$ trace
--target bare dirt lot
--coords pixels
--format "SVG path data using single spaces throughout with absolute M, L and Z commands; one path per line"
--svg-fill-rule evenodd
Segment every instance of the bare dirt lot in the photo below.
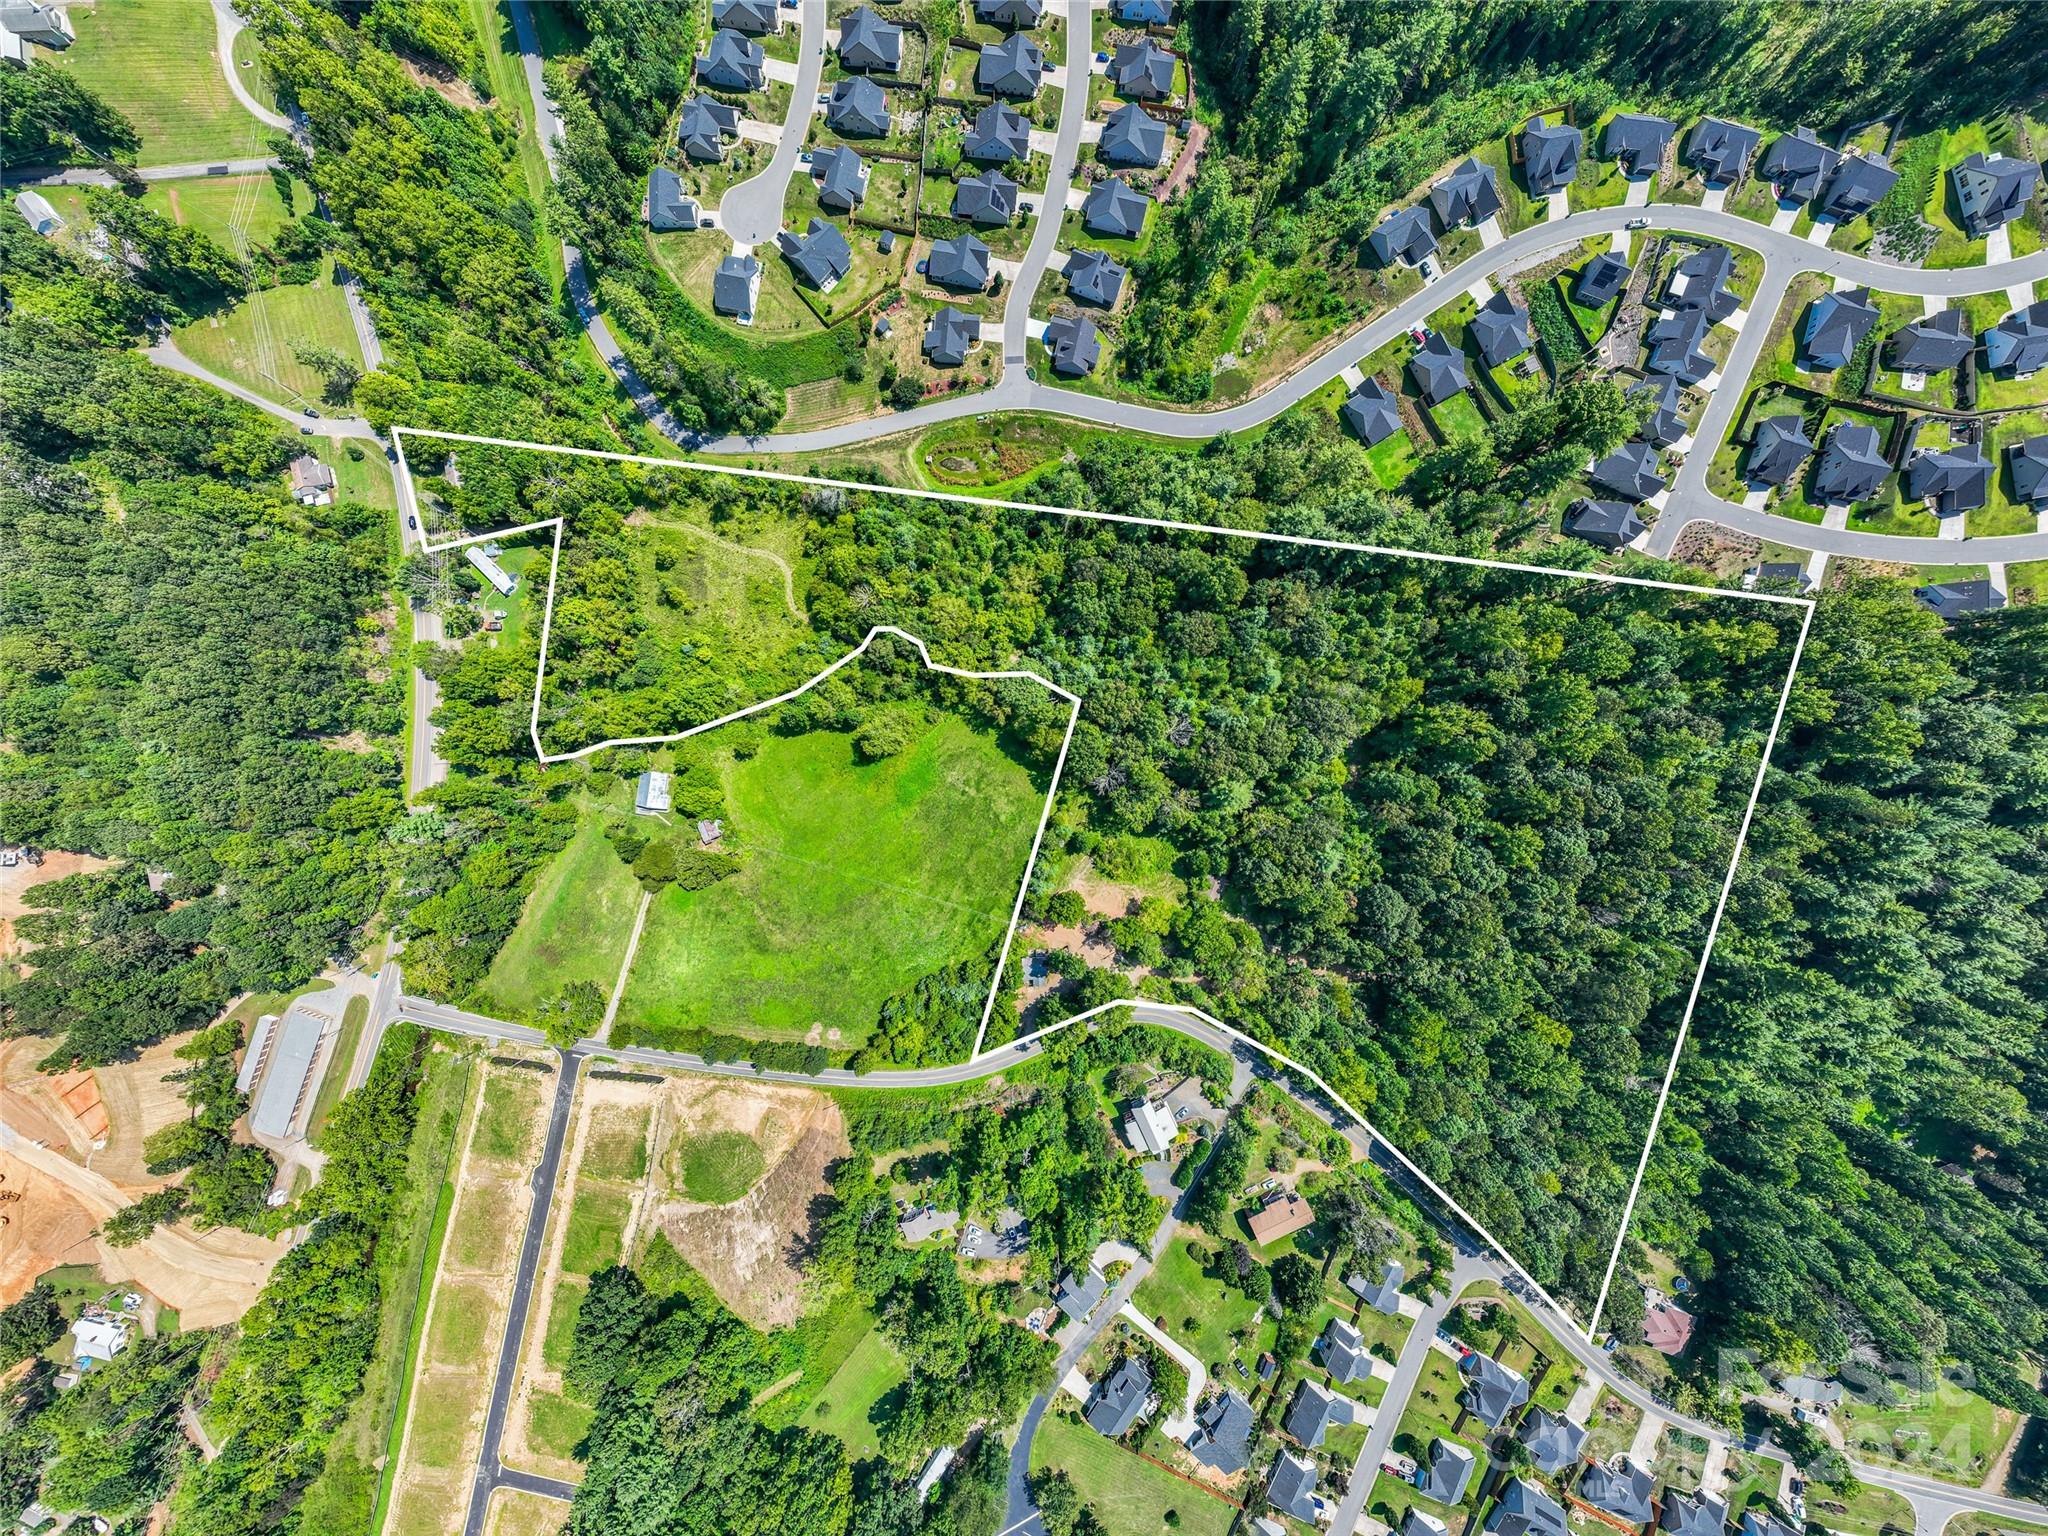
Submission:
M 142 1149 L 147 1136 L 185 1116 L 186 1109 L 177 1083 L 165 1079 L 188 1065 L 174 1053 L 190 1036 L 182 1035 L 155 1043 L 130 1060 L 51 1075 L 37 1071 L 37 1064 L 49 1055 L 56 1042 L 45 1037 L 25 1037 L 0 1043 L 0 1113 L 23 1134 L 52 1142 L 135 1196 L 169 1182 L 147 1173 Z
M 0 960 L 11 959 L 27 952 L 28 946 L 16 939 L 15 922 L 27 912 L 36 910 L 36 904 L 26 897 L 32 887 L 76 873 L 97 871 L 111 866 L 113 861 L 79 853 L 48 851 L 39 866 L 23 862 L 0 870 Z

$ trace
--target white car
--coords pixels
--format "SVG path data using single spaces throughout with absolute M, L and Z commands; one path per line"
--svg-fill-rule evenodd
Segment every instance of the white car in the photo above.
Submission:
M 1638 217 L 1628 220 L 1624 227 L 1630 231 L 1649 228 L 1651 222 L 1648 217 Z

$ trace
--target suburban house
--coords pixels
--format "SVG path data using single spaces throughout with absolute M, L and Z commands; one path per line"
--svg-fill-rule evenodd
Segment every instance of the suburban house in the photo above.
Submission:
M 1048 323 L 1043 339 L 1055 371 L 1071 377 L 1082 376 L 1092 372 L 1099 360 L 1101 348 L 1097 326 L 1093 320 L 1084 316 L 1060 316 Z
M 1340 416 L 1366 446 L 1373 446 L 1401 429 L 1395 398 L 1376 377 L 1367 377 L 1351 392 L 1340 409 Z
M 1176 62 L 1175 57 L 1148 36 L 1134 44 L 1120 45 L 1115 51 L 1109 67 L 1109 76 L 1118 94 L 1129 99 L 1162 101 L 1172 94 Z
M 1468 329 L 1488 367 L 1497 367 L 1529 351 L 1531 346 L 1528 310 L 1515 303 L 1505 290 L 1498 290 L 1479 309 Z
M 1627 1456 L 1619 1456 L 1611 1463 L 1593 1463 L 1582 1473 L 1575 1491 L 1580 1500 L 1628 1525 L 1641 1526 L 1652 1518 L 1655 1485 L 1650 1473 Z
M 981 291 L 987 287 L 991 271 L 991 254 L 987 244 L 971 234 L 933 242 L 927 262 L 926 275 L 931 282 L 958 291 Z
M 1428 211 L 1419 205 L 1397 210 L 1386 217 L 1368 237 L 1368 245 L 1382 265 L 1391 265 L 1397 258 L 1410 266 L 1417 266 L 1436 250 L 1437 242 Z
M 1367 1281 L 1363 1275 L 1355 1274 L 1346 1277 L 1345 1285 L 1357 1296 L 1376 1311 L 1384 1315 L 1396 1315 L 1400 1312 L 1401 1286 L 1405 1277 L 1404 1268 L 1398 1261 L 1388 1260 L 1384 1266 L 1378 1282 Z
M 1036 96 L 1044 71 L 1044 56 L 1039 44 L 1020 32 L 1011 36 L 1002 43 L 982 45 L 975 79 L 979 89 L 991 95 L 1024 98 Z
M 698 228 L 701 211 L 696 199 L 685 192 L 681 180 L 671 168 L 657 165 L 650 173 L 647 190 L 646 214 L 650 227 L 657 231 Z
M 886 20 L 864 4 L 849 13 L 841 21 L 838 50 L 841 66 L 851 71 L 893 73 L 900 68 L 902 60 L 902 28 Z
M 1166 1156 L 1179 1132 L 1171 1112 L 1160 1102 L 1147 1099 L 1135 1104 L 1127 1116 L 1123 1127 L 1125 1139 L 1134 1151 L 1154 1157 Z
M 1827 292 L 1812 302 L 1801 330 L 1801 345 L 1809 367 L 1818 370 L 1836 370 L 1846 366 L 1867 333 L 1877 324 L 1880 315 L 1867 287 Z
M 74 33 L 66 12 L 56 6 L 29 0 L 5 0 L 0 5 L 0 61 L 26 69 L 32 61 L 31 47 L 38 46 L 55 51 L 67 49 L 74 40 Z
M 1918 449 L 1905 464 L 1905 491 L 1907 499 L 1924 501 L 1937 517 L 1946 517 L 1982 508 L 1987 504 L 1994 466 L 1976 443 L 1962 443 L 1943 449 Z
M 1760 132 L 1745 125 L 1709 117 L 1701 120 L 1694 128 L 1685 146 L 1684 160 L 1700 171 L 1707 183 L 1729 184 L 1742 177 L 1760 141 Z
M 1331 1319 L 1313 1347 L 1315 1354 L 1337 1382 L 1348 1386 L 1369 1378 L 1373 1374 L 1372 1359 L 1358 1328 L 1339 1316 Z
M 678 120 L 677 140 L 685 155 L 695 162 L 715 162 L 721 160 L 726 140 L 737 138 L 741 113 L 736 108 L 700 94 L 685 103 Z
M 1753 430 L 1746 468 L 1747 479 L 1754 484 L 1787 485 L 1800 474 L 1814 450 L 1814 444 L 1806 435 L 1802 418 L 1791 413 L 1764 418 Z
M 1068 260 L 1065 271 L 1070 296 L 1077 301 L 1112 309 L 1118 301 L 1128 270 L 1101 250 L 1084 249 L 1075 252 Z
M 734 253 L 725 256 L 714 274 L 712 295 L 714 312 L 735 318 L 740 325 L 751 325 L 757 304 L 762 271 L 761 264 L 755 256 Z
M 1133 239 L 1142 235 L 1149 202 L 1118 177 L 1109 177 L 1096 183 L 1086 196 L 1082 208 L 1083 227 L 1089 232 L 1103 237 Z
M 714 0 L 711 9 L 712 22 L 715 28 L 732 30 L 752 35 L 776 34 L 781 28 L 781 12 L 775 0 Z
M 471 545 L 466 547 L 464 552 L 468 562 L 501 596 L 510 596 L 517 590 L 517 580 L 500 566 L 490 552 L 478 545 Z
M 1426 1459 L 1418 1465 L 1415 1486 L 1420 1496 L 1441 1504 L 1456 1505 L 1463 1497 L 1477 1464 L 1476 1454 L 1467 1446 L 1440 1436 L 1433 1439 Z
M 1740 1536 L 1798 1536 L 1801 1528 L 1785 1521 L 1768 1508 L 1752 1508 L 1743 1513 L 1739 1526 Z
M 866 76 L 848 76 L 836 82 L 828 98 L 825 115 L 826 124 L 833 132 L 846 137 L 884 137 L 892 130 L 885 90 Z
M 1838 151 L 1820 141 L 1811 128 L 1803 125 L 1793 132 L 1779 136 L 1765 154 L 1760 165 L 1760 174 L 1773 184 L 1779 199 L 1800 202 L 1810 202 L 1818 193 L 1824 180 L 1835 168 L 1841 157 Z
M 1711 317 L 1705 309 L 1685 308 L 1665 312 L 1657 316 L 1645 330 L 1643 337 L 1646 348 L 1644 368 L 1651 373 L 1671 377 L 1689 385 L 1703 383 L 1716 369 L 1715 359 L 1704 348 L 1712 327 Z
M 1481 1422 L 1494 1429 L 1501 1428 L 1512 1411 L 1527 1402 L 1529 1397 L 1528 1383 L 1520 1374 L 1481 1352 L 1471 1350 L 1460 1360 L 1459 1369 L 1467 1382 L 1460 1400 Z
M 1317 1473 L 1314 1463 L 1282 1450 L 1274 1463 L 1266 1489 L 1267 1500 L 1278 1512 L 1313 1525 L 1319 1524 L 1324 1505 L 1316 1493 Z
M 1102 1301 L 1107 1289 L 1106 1279 L 1100 1271 L 1091 1267 L 1082 1278 L 1070 1271 L 1063 1275 L 1054 1290 L 1053 1299 L 1060 1310 L 1076 1323 L 1084 1323 Z
M 1686 425 L 1680 413 L 1682 390 L 1679 379 L 1671 373 L 1656 373 L 1630 388 L 1625 397 L 1639 406 L 1648 401 L 1651 406 L 1639 433 L 1644 440 L 1660 448 L 1678 442 L 1686 434 Z
M 922 344 L 922 352 L 935 367 L 958 367 L 964 364 L 968 355 L 980 345 L 981 318 L 947 304 L 936 311 L 929 322 Z
M 1729 1512 L 1725 1501 L 1701 1490 L 1687 1492 L 1667 1487 L 1659 1510 L 1658 1528 L 1674 1536 L 1725 1536 Z
M 1878 432 L 1872 425 L 1846 420 L 1837 424 L 1829 434 L 1813 479 L 1813 497 L 1823 504 L 1849 504 L 1866 501 L 1876 495 L 1892 471 L 1881 450 Z
M 697 59 L 695 70 L 697 79 L 711 88 L 737 92 L 760 90 L 766 83 L 764 50 L 760 44 L 731 29 L 723 29 L 714 33 L 706 54 Z
M 656 770 L 645 770 L 637 777 L 634 811 L 640 815 L 654 815 L 668 812 L 672 805 L 671 774 Z
M 1152 1382 L 1149 1366 L 1144 1356 L 1134 1355 L 1125 1359 L 1115 1371 L 1096 1385 L 1085 1411 L 1086 1422 L 1099 1433 L 1110 1439 L 1120 1438 L 1143 1414 L 1151 1394 Z
M 1167 125 L 1136 103 L 1128 103 L 1111 114 L 1105 124 L 1097 151 L 1105 162 L 1115 165 L 1156 168 L 1163 158 L 1167 139 Z
M 1689 1345 L 1696 1321 L 1693 1316 L 1667 1298 L 1653 1302 L 1646 1309 L 1643 1332 L 1645 1344 L 1672 1358 L 1682 1355 Z M 1777 589 L 1804 592 L 1812 583 L 1804 567 L 1796 562 L 1766 562 L 1745 571 L 1744 590 Z
M 2015 500 L 2030 504 L 2039 509 L 2048 509 L 2048 434 L 2040 434 L 2009 443 L 2007 453 Z
M 1451 345 L 1441 333 L 1432 331 L 1410 360 L 1409 367 L 1418 390 L 1427 404 L 1438 405 L 1466 389 L 1469 383 L 1464 352 Z
M 1627 261 L 1613 252 L 1602 252 L 1591 260 L 1581 271 L 1574 286 L 1574 301 L 1583 308 L 1599 309 L 1619 295 L 1627 285 L 1632 270 Z
M 1448 1536 L 1448 1528 L 1444 1521 L 1422 1509 L 1419 1505 L 1411 1505 L 1397 1528 L 1398 1536 Z
M 1043 0 L 975 0 L 974 6 L 977 20 L 985 24 L 1012 29 L 1027 29 L 1038 25 L 1043 11 Z
M 1028 160 L 1030 153 L 1028 121 L 1008 102 L 996 102 L 978 111 L 963 141 L 962 151 L 965 158 L 984 164 L 1000 164 Z
M 1357 1407 L 1350 1398 L 1334 1393 L 1316 1382 L 1304 1379 L 1300 1383 L 1283 1421 L 1285 1432 L 1305 1448 L 1314 1449 L 1322 1444 L 1328 1429 L 1332 1424 L 1343 1425 L 1356 1422 Z
M 801 237 L 791 231 L 778 232 L 777 246 L 801 276 L 821 292 L 829 293 L 851 269 L 852 252 L 843 234 L 835 225 L 814 216 Z
M 1429 201 L 1439 223 L 1446 230 L 1463 225 L 1476 225 L 1500 212 L 1502 205 L 1492 169 L 1474 158 L 1468 158 L 1429 189 Z
M 292 497 L 301 506 L 326 506 L 333 502 L 337 479 L 334 469 L 311 454 L 301 454 L 290 463 L 290 480 Z
M 1559 1504 L 1540 1488 L 1520 1477 L 1511 1480 L 1501 1494 L 1484 1528 L 1490 1536 L 1568 1536 L 1569 1529 L 1564 1511 Z
M 1570 125 L 1546 123 L 1540 115 L 1529 118 L 1521 138 L 1525 179 L 1532 195 L 1543 197 L 1567 187 L 1576 177 L 1582 152 L 1583 137 L 1579 129 Z
M 108 1312 L 103 1307 L 84 1312 L 69 1329 L 75 1340 L 71 1350 L 75 1361 L 93 1360 L 110 1361 L 128 1348 L 130 1327 L 127 1318 Z
M 2041 169 L 2035 162 L 2002 154 L 1990 156 L 1975 151 L 1952 169 L 1964 229 L 1972 235 L 1981 237 L 2019 217 L 2032 197 Z
M 1631 177 L 1652 175 L 1659 169 L 1665 152 L 1677 128 L 1673 121 L 1652 115 L 1624 113 L 1610 119 L 1604 131 L 1604 154 L 1622 163 Z
M 1234 1389 L 1228 1389 L 1202 1407 L 1196 1415 L 1196 1426 L 1185 1442 L 1187 1451 L 1198 1462 L 1224 1475 L 1233 1475 L 1244 1470 L 1248 1463 L 1250 1434 L 1254 1423 L 1253 1411 L 1248 1401 Z
M 1281 1190 L 1270 1195 L 1258 1210 L 1248 1218 L 1248 1226 L 1255 1242 L 1264 1245 L 1308 1226 L 1313 1220 L 1313 1213 L 1309 1205 L 1291 1190 Z
M 2013 312 L 1983 334 L 1987 366 L 1995 371 L 2024 377 L 2048 366 L 2048 300 L 2042 300 Z
M 1945 371 L 1959 366 L 1974 348 L 1974 339 L 1968 328 L 1966 311 L 1959 309 L 1945 309 L 1901 327 L 1890 337 L 1890 365 L 1898 371 L 1924 374 Z
M 1945 617 L 1951 617 L 1999 610 L 2006 605 L 2006 597 L 1987 579 L 1980 578 L 1967 580 L 1932 584 L 1915 588 L 1914 597 L 1925 607 Z
M 1698 247 L 1676 264 L 1666 282 L 1663 301 L 1669 307 L 1703 310 L 1715 324 L 1729 319 L 1740 306 L 1740 299 L 1728 285 L 1735 268 L 1734 253 L 1725 245 L 1707 244 Z
M 1111 11 L 1117 22 L 1135 26 L 1171 26 L 1172 8 L 1171 0 L 1112 0 Z
M 951 209 L 953 217 L 984 226 L 1008 225 L 1016 215 L 1020 190 L 1018 184 L 1000 170 L 990 168 L 979 174 L 965 178 L 957 183 Z
M 66 221 L 58 214 L 53 206 L 41 193 L 28 189 L 17 191 L 14 200 L 16 210 L 34 233 L 46 237 L 52 237 L 66 227 Z
M 1828 179 L 1820 200 L 1820 212 L 1845 222 L 1867 213 L 1887 194 L 1899 178 L 1883 153 L 1851 154 L 1842 158 Z
M 1617 550 L 1631 543 L 1645 532 L 1647 527 L 1634 506 L 1628 502 L 1580 498 L 1573 501 L 1567 509 L 1562 520 L 1562 532 L 1609 551 Z
M 938 1237 L 954 1229 L 959 1224 L 960 1214 L 957 1210 L 942 1210 L 929 1201 L 911 1209 L 899 1218 L 897 1226 L 900 1241 L 910 1246 Z
M 1653 497 L 1665 488 L 1666 481 L 1658 471 L 1658 455 L 1650 445 L 1640 440 L 1631 440 L 1592 466 L 1589 475 L 1592 481 L 1631 501 L 1640 502 Z
M 821 205 L 832 212 L 852 213 L 865 197 L 870 171 L 857 152 L 848 147 L 822 148 L 813 155 L 812 171 L 818 182 L 818 195 Z
M 1515 1432 L 1515 1439 L 1528 1450 L 1532 1463 L 1546 1475 L 1555 1476 L 1578 1460 L 1590 1431 L 1560 1414 L 1553 1413 L 1541 1407 L 1532 1407 L 1519 1423 Z

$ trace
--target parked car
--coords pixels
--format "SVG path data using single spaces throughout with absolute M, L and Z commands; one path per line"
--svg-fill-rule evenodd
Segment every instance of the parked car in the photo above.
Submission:
M 303 413 L 307 418 L 318 419 L 320 414 L 316 408 L 308 406 L 303 409 Z
M 1625 228 L 1629 230 L 1637 230 L 1649 228 L 1651 222 L 1649 218 L 1645 216 L 1631 219 L 1626 222 Z

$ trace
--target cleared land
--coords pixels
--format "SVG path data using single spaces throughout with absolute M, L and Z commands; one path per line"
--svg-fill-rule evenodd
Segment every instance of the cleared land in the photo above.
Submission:
M 322 410 L 323 377 L 297 360 L 295 345 L 315 345 L 333 350 L 360 366 L 362 359 L 342 288 L 335 282 L 331 257 L 313 283 L 286 285 L 253 293 L 230 309 L 201 319 L 175 333 L 178 348 L 194 361 L 266 397 L 294 407 L 309 405 Z
M 1043 1419 L 1032 1444 L 1032 1470 L 1049 1467 L 1066 1471 L 1082 1501 L 1094 1507 L 1105 1528 L 1119 1536 L 1151 1536 L 1171 1530 L 1191 1536 L 1227 1536 L 1238 1507 L 1146 1461 L 1060 1412 Z
M 485 1011 L 501 1017 L 524 1017 L 538 999 L 576 981 L 593 981 L 608 995 L 618 978 L 641 888 L 603 833 L 601 822 L 593 815 L 584 817 L 569 845 L 542 871 L 528 897 L 521 920 L 498 953 L 474 1004 Z
M 69 10 L 77 40 L 59 54 L 39 53 L 72 74 L 127 117 L 142 137 L 138 163 L 145 166 L 246 158 L 262 154 L 269 130 L 241 107 L 231 92 L 214 48 L 216 27 L 208 0 L 99 0 Z

